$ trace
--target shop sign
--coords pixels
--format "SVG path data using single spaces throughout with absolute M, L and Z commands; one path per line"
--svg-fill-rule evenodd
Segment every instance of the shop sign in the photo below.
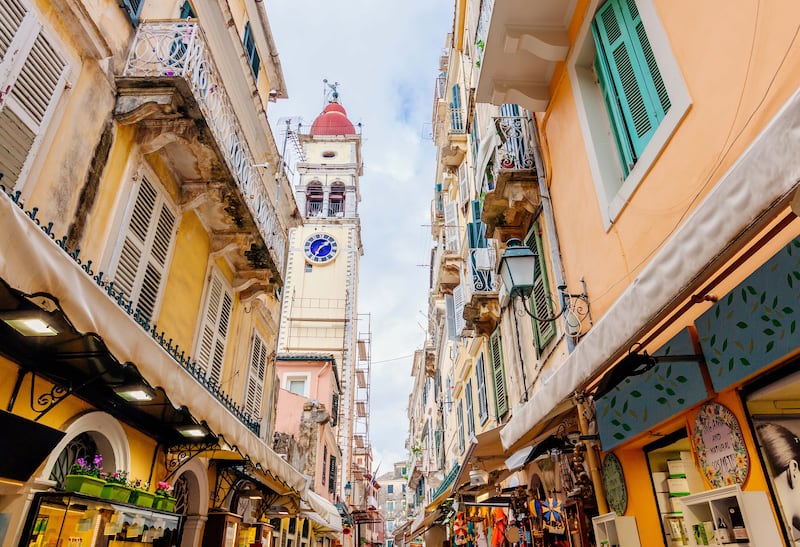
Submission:
M 718 403 L 711 402 L 701 406 L 695 421 L 693 438 L 694 444 L 703 473 L 710 484 L 716 488 L 736 484 L 743 485 L 749 474 L 750 461 L 738 421 L 732 412 L 726 407 Z
M 607 453 L 603 461 L 602 469 L 603 475 L 603 483 L 606 494 L 607 501 L 612 510 L 618 515 L 624 515 L 627 508 L 627 491 L 624 478 L 622 466 L 618 458 L 612 453 Z
M 800 287 L 800 238 L 796 238 L 705 312 L 695 322 L 703 354 L 708 357 L 707 363 L 712 382 L 717 392 L 737 383 L 797 349 L 800 339 L 800 307 L 797 294 Z

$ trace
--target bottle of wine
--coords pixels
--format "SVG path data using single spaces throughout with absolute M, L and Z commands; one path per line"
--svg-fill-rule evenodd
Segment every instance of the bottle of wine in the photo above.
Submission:
M 741 543 L 748 542 L 749 538 L 740 509 L 736 504 L 728 507 L 729 516 L 731 521 L 731 527 L 735 541 Z

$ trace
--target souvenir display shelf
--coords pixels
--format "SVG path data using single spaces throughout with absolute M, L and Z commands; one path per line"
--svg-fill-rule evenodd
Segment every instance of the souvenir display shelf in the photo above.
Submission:
M 635 517 L 631 516 L 618 516 L 613 511 L 593 518 L 592 522 L 594 530 L 596 547 L 641 547 Z
M 742 491 L 739 485 L 733 485 L 699 493 L 681 498 L 680 502 L 683 506 L 684 521 L 689 532 L 689 546 L 699 545 L 691 532 L 695 524 L 713 521 L 715 529 L 720 517 L 732 533 L 732 524 L 728 516 L 730 506 L 737 507 L 742 517 L 748 538 L 748 542 L 735 542 L 732 534 L 729 543 L 744 547 L 772 547 L 784 544 L 783 543 L 765 491 Z

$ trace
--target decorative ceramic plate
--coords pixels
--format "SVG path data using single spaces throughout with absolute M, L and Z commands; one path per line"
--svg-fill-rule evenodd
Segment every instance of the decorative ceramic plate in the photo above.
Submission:
M 624 478 L 623 471 L 620 461 L 614 454 L 609 452 L 605 457 L 602 464 L 603 482 L 606 493 L 606 497 L 609 505 L 616 514 L 621 516 L 625 513 L 627 506 L 627 491 Z
M 709 483 L 716 488 L 736 484 L 744 485 L 749 473 L 750 462 L 738 420 L 730 409 L 718 403 L 706 403 L 701 407 L 695 420 L 693 439 L 698 458 L 701 465 L 703 474 Z

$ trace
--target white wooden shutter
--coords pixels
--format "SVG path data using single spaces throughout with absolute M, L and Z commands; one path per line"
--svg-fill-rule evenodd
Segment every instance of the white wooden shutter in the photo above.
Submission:
M 470 196 L 470 188 L 469 184 L 468 171 L 466 162 L 462 162 L 459 166 L 458 171 L 459 193 L 460 199 L 460 203 L 463 205 L 469 200 Z
M 465 291 L 463 281 L 460 285 L 456 286 L 453 290 L 454 306 L 455 318 L 454 322 L 455 326 L 455 334 L 457 337 L 461 336 L 463 331 L 466 326 L 466 322 L 464 318 L 465 298 Z
M 460 240 L 458 216 L 458 204 L 453 201 L 449 201 L 444 205 L 445 223 L 445 249 L 451 252 L 458 253 L 460 248 Z
M 214 271 L 211 276 L 208 289 L 197 351 L 196 360 L 198 364 L 215 383 L 219 384 L 221 380 L 225 346 L 232 307 L 232 297 L 221 276 L 218 272 Z
M 42 27 L 33 11 L 28 9 L 22 0 L 1 0 L 0 5 L 0 170 L 3 174 L 2 184 L 12 188 L 22 179 L 28 166 L 30 153 L 43 130 L 66 83 L 67 64 L 50 40 L 42 32 Z
M 123 291 L 125 296 L 133 300 L 143 316 L 149 319 L 153 317 L 158 301 L 174 237 L 175 217 L 167 206 L 165 199 L 146 178 L 142 177 L 141 182 L 137 187 L 133 205 L 124 233 L 124 239 L 117 262 L 114 278 L 116 288 Z
M 264 380 L 266 371 L 267 349 L 265 342 L 258 334 L 254 332 L 251 348 L 250 367 L 248 378 L 245 406 L 245 411 L 255 417 L 259 416 L 261 412 L 262 397 L 264 388 Z

